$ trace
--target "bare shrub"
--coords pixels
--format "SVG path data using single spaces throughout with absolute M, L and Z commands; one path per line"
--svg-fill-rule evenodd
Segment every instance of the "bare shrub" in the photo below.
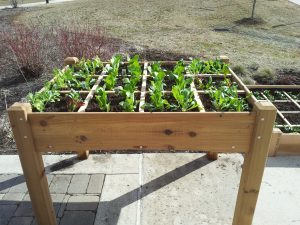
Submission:
M 39 76 L 43 73 L 44 69 L 43 62 L 43 47 L 42 49 L 43 41 L 43 36 L 35 26 L 30 28 L 25 26 L 18 25 L 14 25 L 11 30 L 6 30 L 2 31 L 1 36 L 5 46 L 9 49 L 12 53 L 13 58 L 17 64 L 19 72 L 27 79 L 34 78 Z
M 240 76 L 245 76 L 246 75 L 246 71 L 244 67 L 241 65 L 237 65 L 232 68 L 235 73 Z
M 274 83 L 276 80 L 276 76 L 275 72 L 271 69 L 267 68 L 260 70 L 256 72 L 253 76 L 254 79 L 261 84 L 274 84 Z
M 10 0 L 10 4 L 13 8 L 17 8 L 18 6 L 19 1 L 17 0 Z
M 92 58 L 98 55 L 102 59 L 106 59 L 110 58 L 113 54 L 112 39 L 105 37 L 103 31 L 99 28 L 95 28 L 79 27 L 75 29 L 71 29 L 70 27 L 60 27 L 57 32 L 58 38 L 58 44 L 61 51 L 64 57 L 71 56 L 82 58 L 82 57 L 87 58 Z

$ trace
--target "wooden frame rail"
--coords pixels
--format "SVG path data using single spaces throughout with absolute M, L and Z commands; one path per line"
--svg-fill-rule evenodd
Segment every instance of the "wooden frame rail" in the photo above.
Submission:
M 277 109 L 268 101 L 254 102 L 254 108 L 252 112 L 238 113 L 212 113 L 202 112 L 180 113 L 86 113 L 33 113 L 28 103 L 16 103 L 8 109 L 9 117 L 19 153 L 21 163 L 31 199 L 34 212 L 39 225 L 57 225 L 42 158 L 40 152 L 56 152 L 70 150 L 80 152 L 84 149 L 103 149 L 110 150 L 115 149 L 148 150 L 180 150 L 184 149 L 195 150 L 203 150 L 211 152 L 240 152 L 245 153 L 245 159 L 233 221 L 233 225 L 251 225 L 260 187 Z

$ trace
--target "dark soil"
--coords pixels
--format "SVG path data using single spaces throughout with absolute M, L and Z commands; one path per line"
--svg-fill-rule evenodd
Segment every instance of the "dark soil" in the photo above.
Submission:
M 277 79 L 276 80 L 276 84 L 281 85 L 300 85 L 300 71 L 298 71 L 291 69 L 285 69 L 278 71 Z
M 283 119 L 279 116 L 277 114 L 275 122 L 277 125 L 286 125 L 286 124 Z
M 289 100 L 288 97 L 283 94 L 283 90 L 284 91 L 288 94 L 295 100 L 299 100 L 300 98 L 300 90 L 293 90 L 293 91 L 286 89 L 276 89 L 278 90 L 270 89 L 251 89 L 252 92 L 256 92 L 263 93 L 269 98 L 269 96 L 265 93 L 263 92 L 268 91 L 271 96 L 271 98 L 273 97 L 276 100 Z M 270 99 L 268 99 L 272 101 L 274 99 Z
M 212 103 L 208 94 L 199 94 L 200 99 L 204 107 L 205 111 L 211 112 L 212 111 L 216 111 L 216 110 Z
M 124 97 L 117 95 L 113 93 L 109 93 L 108 96 L 108 100 L 110 103 L 110 111 L 113 112 L 122 112 L 123 110 L 121 106 L 118 104 L 123 101 L 124 101 Z M 89 103 L 85 111 L 88 112 L 104 112 L 102 111 L 101 111 L 95 98 L 95 96 Z M 137 102 L 138 103 L 140 99 L 140 93 L 135 93 L 135 99 Z M 135 111 L 138 112 L 139 110 L 139 104 L 136 104 L 136 106 Z
M 300 124 L 300 115 L 295 113 L 291 114 L 283 114 L 284 117 L 293 125 Z
M 300 109 L 292 102 L 275 102 L 273 103 L 278 110 L 283 111 L 299 111 Z
M 244 18 L 242 19 L 234 22 L 237 24 L 240 25 L 259 25 L 267 23 L 261 18 Z

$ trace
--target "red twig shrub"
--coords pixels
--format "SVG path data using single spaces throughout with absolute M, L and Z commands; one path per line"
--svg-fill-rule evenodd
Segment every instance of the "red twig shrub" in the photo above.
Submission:
M 110 58 L 113 53 L 112 46 L 111 44 L 112 40 L 104 36 L 103 31 L 99 28 L 95 28 L 79 27 L 75 29 L 71 29 L 68 27 L 62 27 L 57 30 L 58 39 L 58 43 L 60 50 L 64 57 L 71 56 L 82 58 L 82 57 L 87 58 L 92 58 L 98 55 L 102 59 L 106 59 Z
M 32 78 L 40 76 L 44 72 L 43 59 L 43 47 L 42 49 L 43 42 L 43 38 L 40 32 L 35 28 L 29 28 L 25 26 L 17 25 L 13 26 L 11 30 L 6 30 L 2 31 L 1 36 L 5 46 L 10 49 L 13 55 L 13 59 L 15 60 L 18 65 L 18 70 L 27 78 Z

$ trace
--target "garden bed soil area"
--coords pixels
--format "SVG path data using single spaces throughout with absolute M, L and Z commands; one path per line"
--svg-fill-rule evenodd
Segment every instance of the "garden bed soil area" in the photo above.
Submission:
M 278 88 L 274 88 L 277 86 L 273 86 L 275 87 L 271 89 L 266 89 L 262 88 L 258 89 L 252 89 L 255 97 L 260 100 L 268 98 L 267 99 L 272 102 L 279 112 L 277 113 L 277 117 L 275 123 L 275 127 L 278 127 L 283 133 L 298 132 L 299 134 L 300 128 L 300 89 L 294 89 L 292 85 L 290 89 Z M 285 120 L 286 120 L 294 127 L 290 127 L 288 123 Z M 281 118 L 283 117 L 286 118 L 285 119 Z

